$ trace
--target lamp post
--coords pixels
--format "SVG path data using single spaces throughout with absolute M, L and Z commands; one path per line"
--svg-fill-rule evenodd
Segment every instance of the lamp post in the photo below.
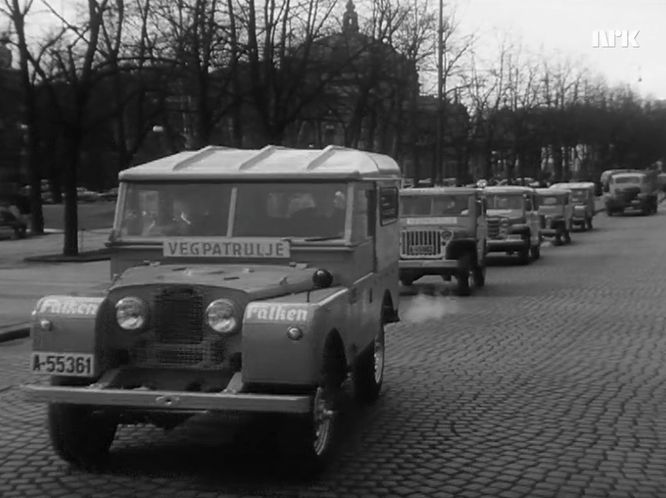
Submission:
M 436 131 L 435 154 L 435 159 L 431 176 L 433 184 L 437 184 L 441 178 L 446 176 L 442 170 L 443 158 L 443 135 L 444 131 L 443 112 L 444 105 L 443 101 L 444 95 L 443 83 L 444 77 L 444 39 L 443 35 L 444 29 L 444 21 L 443 16 L 444 0 L 439 0 L 439 13 L 438 26 L 437 49 L 438 54 L 437 73 L 437 108 Z

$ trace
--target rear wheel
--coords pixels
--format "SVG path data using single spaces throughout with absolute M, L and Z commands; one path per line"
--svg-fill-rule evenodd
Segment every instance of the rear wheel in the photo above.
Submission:
M 373 403 L 379 396 L 383 382 L 384 370 L 385 346 L 385 339 L 384 324 L 380 323 L 379 328 L 370 347 L 360 355 L 355 366 L 352 377 L 354 386 L 354 395 L 357 400 L 364 403 Z
M 103 464 L 108 455 L 108 452 L 116 433 L 117 421 L 113 416 L 97 412 L 91 406 L 51 403 L 48 407 L 48 424 L 51 443 L 55 451 L 63 460 L 83 468 L 93 468 Z

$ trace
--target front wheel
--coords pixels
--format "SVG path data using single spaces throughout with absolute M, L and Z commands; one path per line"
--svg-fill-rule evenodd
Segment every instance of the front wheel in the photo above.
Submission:
M 456 272 L 457 287 L 457 291 L 458 295 L 463 296 L 469 296 L 471 293 L 470 277 L 471 275 L 471 263 L 469 255 L 466 254 L 459 259 L 458 264 L 458 269 Z
M 530 252 L 529 239 L 528 241 L 528 245 L 527 245 L 520 250 L 518 254 L 518 259 L 520 264 L 525 265 L 529 264 L 530 260 Z
M 336 389 L 319 386 L 315 391 L 313 397 L 311 411 L 308 415 L 289 417 L 285 422 L 285 426 L 279 433 L 282 448 L 289 456 L 297 460 L 296 471 L 307 473 L 322 471 L 330 456 L 334 440 L 336 416 L 335 407 L 337 394 Z
M 475 287 L 481 288 L 485 285 L 486 273 L 486 269 L 485 265 L 475 265 L 473 271 L 473 275 L 472 275 Z
M 102 464 L 108 455 L 108 451 L 115 436 L 117 425 L 117 420 L 109 415 L 98 413 L 91 406 L 51 403 L 48 407 L 48 424 L 51 443 L 56 453 L 65 461 L 84 468 L 93 468 Z
M 354 395 L 357 400 L 364 403 L 371 403 L 377 400 L 380 394 L 384 373 L 385 345 L 385 337 L 384 324 L 381 323 L 372 344 L 359 356 L 355 367 L 352 376 L 354 387 Z
M 593 224 L 591 216 L 590 218 L 587 218 L 586 223 L 586 229 L 589 231 L 593 230 Z
M 531 249 L 531 256 L 533 260 L 538 260 L 540 257 L 540 246 L 539 244 L 534 246 Z
M 567 229 L 565 229 L 563 235 L 565 244 L 571 244 L 572 240 L 571 238 L 570 231 Z

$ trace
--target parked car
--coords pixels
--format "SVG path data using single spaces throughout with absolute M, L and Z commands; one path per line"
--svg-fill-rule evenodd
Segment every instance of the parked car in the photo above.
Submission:
M 97 192 L 89 190 L 84 187 L 77 187 L 77 200 L 81 202 L 96 202 L 101 199 L 101 194 Z
M 442 188 L 405 189 L 401 190 L 400 235 L 400 280 L 405 285 L 410 285 L 416 280 L 426 275 L 441 275 L 447 282 L 456 277 L 458 295 L 468 296 L 471 292 L 472 286 L 481 287 L 485 284 L 487 246 L 485 232 L 485 203 L 480 189 L 461 187 L 440 187 Z
M 563 188 L 551 188 L 536 189 L 539 215 L 542 215 L 542 226 L 540 232 L 542 237 L 554 239 L 555 245 L 567 244 L 571 243 L 571 233 L 573 217 L 573 206 L 571 200 L 571 191 Z
M 196 413 L 219 412 L 272 414 L 286 451 L 296 455 L 299 468 L 319 468 L 329 454 L 336 428 L 341 386 L 350 373 L 355 396 L 364 403 L 377 400 L 384 378 L 384 326 L 398 320 L 398 261 L 400 168 L 389 156 L 330 146 L 320 151 L 267 146 L 259 151 L 211 147 L 171 156 L 121 172 L 118 212 L 109 242 L 113 280 L 108 291 L 81 296 L 46 296 L 37 303 L 33 316 L 31 372 L 52 377 L 50 385 L 37 384 L 24 387 L 30 399 L 47 402 L 50 434 L 54 451 L 65 460 L 84 467 L 104 460 L 120 420 L 172 427 Z
M 8 231 L 12 234 L 14 238 L 25 238 L 27 233 L 27 224 L 23 221 L 11 210 L 9 206 L 3 205 L 0 208 L 0 230 Z
M 483 189 L 487 204 L 487 226 L 488 252 L 503 252 L 509 255 L 517 254 L 518 259 L 521 264 L 528 264 L 530 259 L 537 260 L 540 256 L 541 233 L 540 235 L 541 224 L 536 197 L 535 188 L 521 186 L 494 186 Z
M 100 197 L 102 200 L 109 201 L 116 201 L 118 196 L 118 189 L 119 188 L 115 187 L 101 193 Z

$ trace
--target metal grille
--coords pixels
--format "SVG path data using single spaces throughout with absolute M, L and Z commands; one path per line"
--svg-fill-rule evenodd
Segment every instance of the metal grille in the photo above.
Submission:
M 159 342 L 170 344 L 187 344 L 200 343 L 203 338 L 203 297 L 195 289 L 188 287 L 178 287 L 164 290 L 155 297 L 154 306 L 155 328 Z
M 487 234 L 488 238 L 498 238 L 500 231 L 500 218 L 492 218 L 488 217 L 487 220 Z
M 635 199 L 638 195 L 640 191 L 640 187 L 628 187 L 624 189 L 623 188 L 622 194 L 624 198 L 625 202 L 630 202 Z
M 204 295 L 194 287 L 167 287 L 155 294 L 152 313 L 153 319 L 153 334 L 147 340 L 134 345 L 130 353 L 133 363 L 145 366 L 175 368 L 221 369 L 225 358 L 224 338 L 204 329 Z
M 444 239 L 440 230 L 410 230 L 401 232 L 401 242 L 400 251 L 402 257 L 423 258 L 436 258 L 442 256 Z

